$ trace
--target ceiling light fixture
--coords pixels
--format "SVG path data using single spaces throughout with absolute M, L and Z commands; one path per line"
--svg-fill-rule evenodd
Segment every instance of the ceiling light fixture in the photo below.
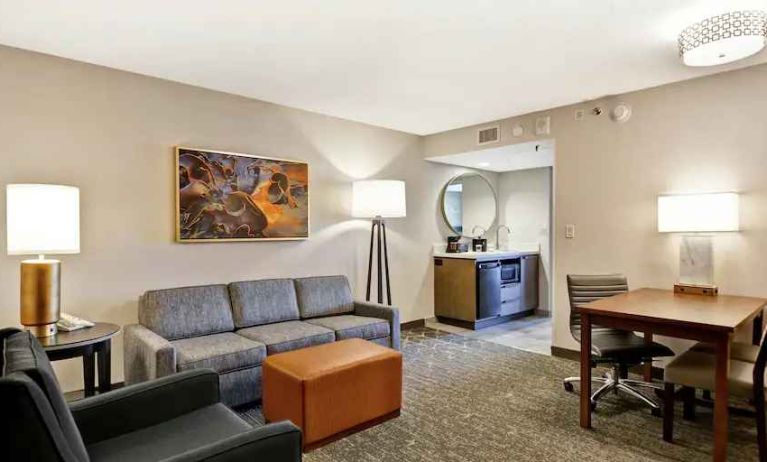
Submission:
M 678 39 L 680 57 L 687 66 L 713 66 L 733 62 L 754 55 L 764 48 L 767 37 L 767 12 L 758 10 L 746 10 L 727 13 L 707 18 L 684 29 Z

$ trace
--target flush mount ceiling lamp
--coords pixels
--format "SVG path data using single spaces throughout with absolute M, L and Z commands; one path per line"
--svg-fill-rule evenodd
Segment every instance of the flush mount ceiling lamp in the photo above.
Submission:
M 684 29 L 680 35 L 678 41 L 680 57 L 686 65 L 698 67 L 719 65 L 739 60 L 755 54 L 764 48 L 767 35 L 767 12 L 756 10 L 731 12 L 707 18 Z

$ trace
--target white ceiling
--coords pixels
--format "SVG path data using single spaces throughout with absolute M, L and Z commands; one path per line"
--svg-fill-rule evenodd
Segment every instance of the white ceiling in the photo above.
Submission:
M 426 158 L 426 160 L 439 163 L 454 165 L 495 172 L 504 172 L 554 166 L 554 153 L 555 145 L 553 139 L 507 145 L 468 152 Z
M 237 94 L 417 134 L 428 134 L 613 94 L 634 90 L 767 61 L 767 52 L 725 68 L 691 69 L 679 64 L 674 38 L 683 27 L 705 16 L 741 6 L 767 8 L 767 0 L 281 0 L 67 0 L 0 0 L 0 43 Z

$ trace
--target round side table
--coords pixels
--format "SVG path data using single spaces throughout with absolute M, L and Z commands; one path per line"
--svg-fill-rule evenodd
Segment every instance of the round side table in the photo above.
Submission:
M 98 384 L 100 394 L 111 390 L 111 339 L 120 332 L 120 326 L 109 323 L 95 323 L 95 326 L 68 332 L 60 331 L 52 336 L 38 338 L 48 357 L 52 361 L 81 357 L 83 358 L 84 393 L 86 397 L 95 395 L 95 380 L 94 371 L 97 361 L 98 365 Z

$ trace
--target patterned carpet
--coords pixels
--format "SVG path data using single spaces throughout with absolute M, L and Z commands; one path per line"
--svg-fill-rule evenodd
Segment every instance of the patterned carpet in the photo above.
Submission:
M 564 392 L 560 379 L 578 374 L 578 363 L 523 351 L 484 341 L 424 328 L 403 332 L 403 351 L 405 358 L 404 406 L 400 417 L 307 454 L 303 459 L 308 462 L 375 462 L 444 461 L 448 462 L 543 461 L 705 461 L 711 459 L 712 425 L 710 411 L 701 407 L 696 422 L 686 422 L 681 419 L 681 408 L 677 409 L 674 445 L 661 440 L 661 420 L 628 397 L 610 395 L 603 399 L 593 419 L 594 431 L 584 431 L 578 425 L 578 395 Z M 729 461 L 755 461 L 757 457 L 755 426 L 752 419 L 733 415 L 730 425 Z M 255 424 L 261 424 L 263 419 L 258 408 L 242 411 L 243 416 Z

